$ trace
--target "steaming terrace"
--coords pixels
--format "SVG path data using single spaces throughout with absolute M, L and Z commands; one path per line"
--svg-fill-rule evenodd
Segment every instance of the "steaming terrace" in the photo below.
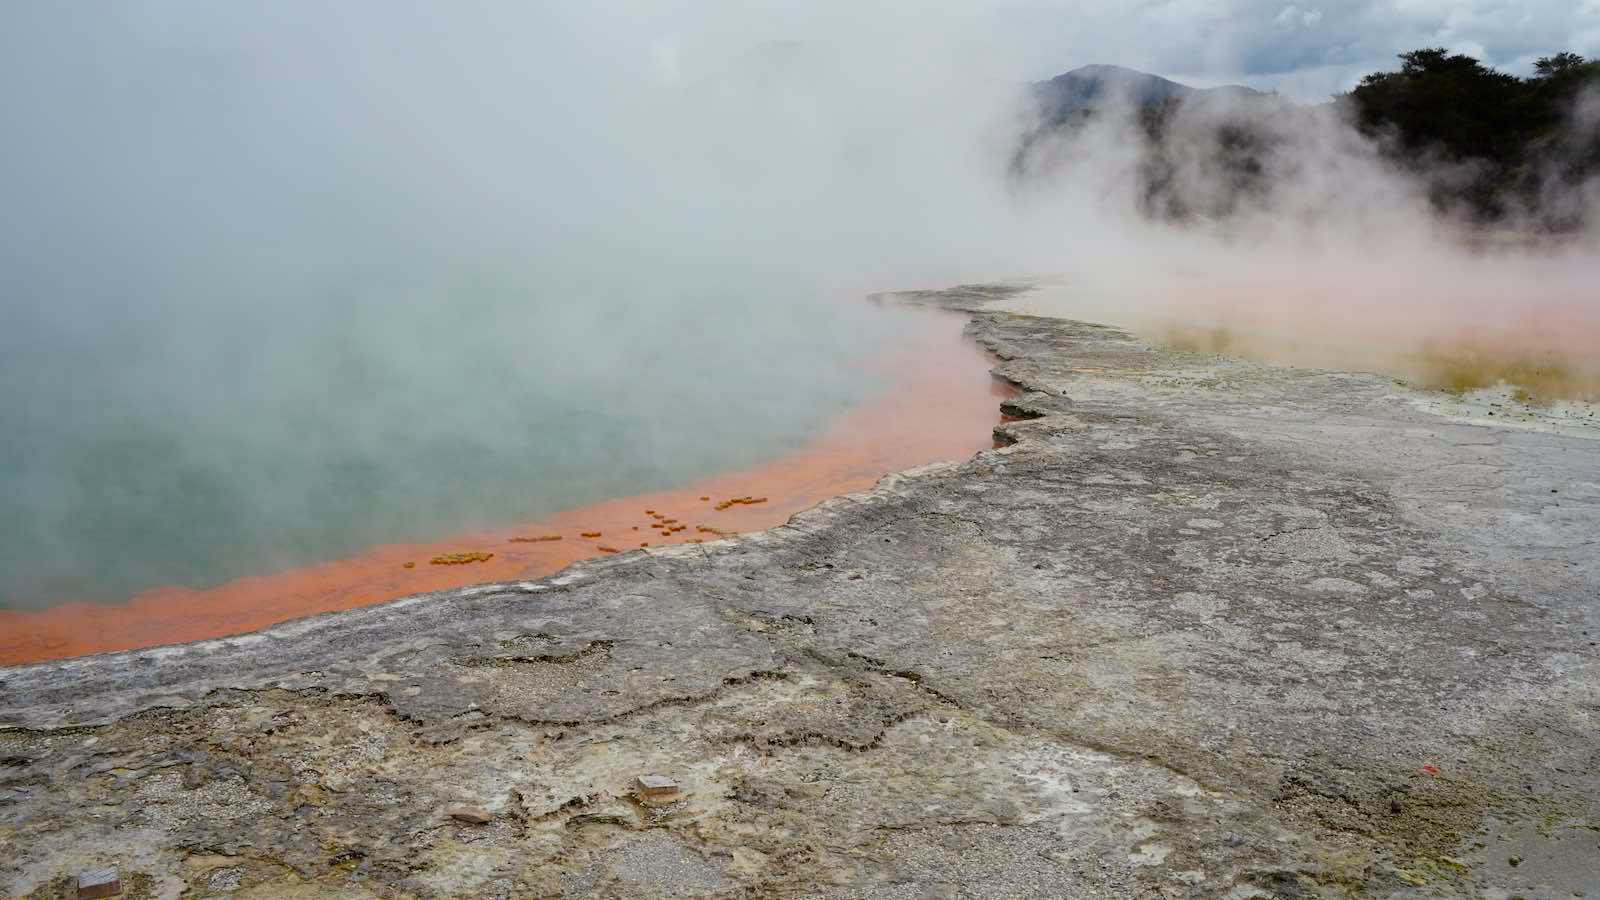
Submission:
M 475 586 L 285 624 L 248 636 L 0 670 L 0 885 L 19 896 L 75 896 L 79 874 L 113 867 L 126 896 L 624 896 L 993 897 L 1582 896 L 1600 886 L 1600 480 L 1600 442 L 1592 425 L 1543 430 L 1482 421 L 1380 376 L 1291 368 L 1151 348 L 1114 328 L 1000 311 L 1021 287 L 967 287 L 901 297 L 970 314 L 972 337 L 1003 360 L 995 371 L 1020 388 L 997 435 L 1007 447 L 885 478 L 873 490 L 829 501 L 768 532 L 583 562 L 550 579 Z

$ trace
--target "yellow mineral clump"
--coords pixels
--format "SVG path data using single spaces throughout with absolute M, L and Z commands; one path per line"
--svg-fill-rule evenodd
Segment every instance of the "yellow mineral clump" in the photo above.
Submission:
M 414 568 L 416 564 L 414 561 L 409 561 L 404 563 L 403 564 L 403 568 L 410 569 Z
M 746 505 L 763 503 L 768 502 L 768 497 L 739 496 L 720 502 L 715 507 L 716 510 L 723 510 L 735 505 Z
M 616 548 L 603 545 L 599 545 L 595 548 L 604 553 L 614 553 L 621 552 Z
M 509 538 L 509 542 L 526 543 L 531 543 L 555 541 L 561 540 L 562 536 L 558 534 L 547 534 L 535 536 L 518 536 Z
M 429 562 L 434 565 L 461 565 L 487 561 L 493 558 L 494 554 L 479 551 L 451 554 L 446 554 L 433 557 Z
M 592 532 L 581 532 L 581 536 L 585 538 L 596 538 L 601 536 L 602 532 L 598 531 Z

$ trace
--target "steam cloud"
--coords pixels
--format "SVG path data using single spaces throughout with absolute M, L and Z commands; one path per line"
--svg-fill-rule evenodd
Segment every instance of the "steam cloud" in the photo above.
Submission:
M 1488 227 L 1433 208 L 1429 191 L 1467 176 L 1470 164 L 1434 164 L 1403 172 L 1379 143 L 1360 134 L 1335 105 L 1300 106 L 1274 98 L 1208 95 L 1178 105 L 1158 142 L 1141 129 L 1136 108 L 1114 99 L 1082 128 L 1039 133 L 1037 123 L 1024 121 L 1021 156 L 1013 160 L 1014 189 L 1029 202 L 1089 211 L 1100 232 L 1069 267 L 1059 312 L 1118 321 L 1159 335 L 1218 336 L 1214 349 L 1245 350 L 1283 361 L 1387 369 L 1457 387 L 1540 371 L 1540 388 L 1592 398 L 1600 387 L 1600 364 L 1592 350 L 1600 336 L 1600 293 L 1592 286 L 1600 268 L 1593 225 L 1600 210 L 1595 179 L 1576 184 L 1559 180 L 1554 157 L 1539 210 L 1522 210 Z M 1594 146 L 1596 92 L 1578 96 L 1562 144 Z M 1540 226 L 1547 219 L 1589 223 L 1586 229 L 1551 235 Z M 1253 154 L 1241 165 L 1239 143 L 1248 141 Z
M 114 595 L 161 582 L 216 579 L 270 560 L 286 565 L 416 534 L 419 517 L 442 530 L 584 502 L 627 485 L 670 483 L 799 441 L 861 392 L 847 364 L 891 336 L 896 323 L 852 301 L 865 292 L 1018 275 L 1060 275 L 1066 288 L 1050 311 L 1159 329 L 1180 322 L 1401 354 L 1477 341 L 1586 364 L 1598 337 L 1593 235 L 1573 236 L 1557 247 L 1485 246 L 1427 209 L 1419 182 L 1386 166 L 1372 146 L 1331 115 L 1286 106 L 1268 123 L 1284 141 L 1258 187 L 1227 220 L 1158 224 L 1139 213 L 1137 140 L 1125 115 L 1110 115 L 1072 142 L 1040 148 L 1039 175 L 1020 186 L 1006 171 L 1028 122 L 1020 85 L 1107 53 L 1090 32 L 1069 44 L 1005 44 L 985 8 L 650 4 L 236 5 L 151 1 L 97 7 L 16 3 L 0 13 L 0 107 L 9 135 L 0 181 L 0 420 L 0 604 Z M 1171 170 L 1194 197 L 1226 197 L 1206 142 L 1215 108 L 1186 111 Z M 1131 58 L 1131 65 L 1226 72 L 1228 60 Z M 1052 18 L 1062 28 L 1121 20 L 1092 3 Z M 506 479 L 541 483 L 542 496 L 507 504 Z M 1595 128 L 1593 99 L 1574 114 L 1574 129 Z M 1030 32 L 1031 13 L 1010 19 L 1009 36 Z M 1595 191 L 1562 200 L 1595 208 Z

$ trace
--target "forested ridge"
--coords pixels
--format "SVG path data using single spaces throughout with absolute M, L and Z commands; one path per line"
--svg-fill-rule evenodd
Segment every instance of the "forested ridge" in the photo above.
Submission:
M 1526 78 L 1499 71 L 1470 56 L 1427 47 L 1399 55 L 1399 69 L 1369 74 L 1353 89 L 1318 107 L 1294 104 L 1277 95 L 1237 87 L 1199 90 L 1129 70 L 1090 65 L 1034 86 L 1035 124 L 1025 132 L 1012 159 L 1012 177 L 1023 180 L 1080 166 L 1085 154 L 1062 146 L 1118 106 L 1131 106 L 1132 125 L 1144 138 L 1135 167 L 1136 199 L 1143 214 L 1161 220 L 1225 219 L 1250 206 L 1266 203 L 1284 183 L 1348 150 L 1334 145 L 1353 128 L 1381 160 L 1414 178 L 1435 211 L 1470 224 L 1566 232 L 1584 227 L 1600 195 L 1600 63 L 1568 51 L 1540 58 Z
M 1567 51 L 1538 59 L 1531 77 L 1519 77 L 1487 67 L 1471 56 L 1430 48 L 1402 54 L 1400 70 L 1368 74 L 1355 89 L 1336 99 L 1363 133 L 1376 139 L 1395 162 L 1416 171 L 1445 169 L 1430 185 L 1432 200 L 1442 209 L 1463 207 L 1479 220 L 1526 214 L 1555 227 L 1576 223 L 1560 221 L 1561 198 L 1552 193 L 1576 190 L 1600 171 L 1600 63 Z

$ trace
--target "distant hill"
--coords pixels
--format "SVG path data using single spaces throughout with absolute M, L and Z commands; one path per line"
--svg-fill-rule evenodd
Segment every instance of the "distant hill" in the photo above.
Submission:
M 1258 155 L 1269 151 L 1272 138 L 1253 126 L 1263 119 L 1289 115 L 1293 106 L 1276 95 L 1237 85 L 1201 89 L 1148 73 L 1112 65 L 1087 65 L 1029 86 L 1030 126 L 1022 134 L 1010 161 L 1010 176 L 1019 183 L 1060 173 L 1081 162 L 1073 152 L 1061 153 L 1062 143 L 1101 116 L 1128 114 L 1146 140 L 1137 150 L 1137 202 L 1142 213 L 1156 219 L 1227 218 L 1243 200 L 1262 196 L 1269 189 Z M 1194 157 L 1174 144 L 1195 144 L 1194 127 L 1206 129 L 1199 139 L 1218 189 L 1194 192 L 1180 175 L 1178 159 Z M 1199 109 L 1209 113 L 1198 127 L 1191 123 L 1185 134 L 1173 135 L 1172 123 L 1181 108 Z
M 1042 122 L 1046 127 L 1062 124 L 1089 110 L 1109 105 L 1156 106 L 1172 101 L 1185 101 L 1197 98 L 1232 98 L 1264 96 L 1263 92 L 1241 85 L 1231 85 L 1212 88 L 1197 88 L 1155 75 L 1119 66 L 1095 64 L 1081 67 L 1032 85 L 1030 91 L 1039 111 Z

